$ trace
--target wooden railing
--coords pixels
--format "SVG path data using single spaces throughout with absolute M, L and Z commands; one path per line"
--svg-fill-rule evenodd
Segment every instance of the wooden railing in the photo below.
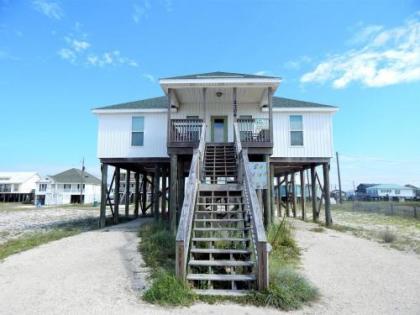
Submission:
M 242 143 L 266 143 L 271 141 L 270 134 L 269 119 L 261 118 L 254 119 L 250 118 L 239 118 L 237 121 L 238 127 L 239 129 L 240 139 Z
M 171 119 L 170 124 L 169 143 L 172 144 L 185 145 L 192 146 L 200 141 L 201 132 L 203 123 L 203 119 Z
M 201 174 L 201 167 L 203 163 L 205 144 L 206 125 L 202 124 L 200 132 L 200 136 L 198 148 L 194 150 L 189 173 L 185 190 L 184 199 L 176 237 L 176 274 L 179 279 L 185 280 L 187 263 L 188 257 L 191 233 L 192 223 L 197 195 Z
M 258 290 L 262 290 L 268 288 L 269 282 L 269 266 L 268 255 L 270 250 L 270 246 L 267 240 L 266 234 L 264 226 L 262 209 L 258 200 L 255 188 L 252 186 L 250 166 L 248 156 L 247 149 L 242 147 L 239 128 L 237 123 L 234 124 L 235 144 L 238 163 L 239 179 L 242 183 L 246 200 L 246 207 L 250 214 L 252 225 L 252 238 L 256 257 L 257 283 Z

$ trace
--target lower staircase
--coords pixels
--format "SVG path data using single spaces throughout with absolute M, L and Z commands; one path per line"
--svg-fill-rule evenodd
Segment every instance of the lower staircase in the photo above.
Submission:
M 251 222 L 245 206 L 245 202 L 241 185 L 237 183 L 237 170 L 234 143 L 227 144 L 207 144 L 204 159 L 204 165 L 205 183 L 200 184 L 194 213 L 193 222 L 191 244 L 186 278 L 195 289 L 197 293 L 212 295 L 237 295 L 246 293 L 250 290 L 255 288 L 255 259 L 252 251 L 251 236 Z

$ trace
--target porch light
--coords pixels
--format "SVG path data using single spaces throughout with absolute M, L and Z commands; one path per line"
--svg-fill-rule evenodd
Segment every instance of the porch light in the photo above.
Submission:
M 216 96 L 219 97 L 220 97 L 224 94 L 222 92 L 218 91 L 217 93 L 216 91 Z

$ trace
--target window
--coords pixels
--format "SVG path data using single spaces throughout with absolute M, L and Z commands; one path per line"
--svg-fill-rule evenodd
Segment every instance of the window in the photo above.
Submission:
M 47 190 L 47 184 L 39 184 L 39 191 L 44 192 Z
M 132 146 L 143 146 L 144 144 L 144 117 L 136 116 L 138 117 L 132 117 L 132 141 L 131 139 Z
M 18 192 L 20 187 L 20 185 L 18 184 L 14 184 L 14 192 Z
M 302 115 L 291 115 L 290 117 L 289 115 L 290 131 L 290 142 L 291 146 L 303 146 L 303 119 Z
M 63 185 L 64 191 L 70 191 L 71 189 L 71 184 L 65 184 Z
M 77 184 L 77 190 L 80 190 L 80 184 Z M 85 184 L 83 184 L 83 191 L 85 188 Z
M 395 192 L 396 195 L 399 195 L 400 194 L 400 190 L 398 189 L 396 189 Z
M 199 118 L 199 116 L 186 116 L 186 119 L 191 120 L 198 120 Z

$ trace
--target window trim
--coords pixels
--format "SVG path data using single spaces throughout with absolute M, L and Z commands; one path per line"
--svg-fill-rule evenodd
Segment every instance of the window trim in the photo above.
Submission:
M 145 116 L 141 116 L 137 115 L 131 117 L 131 127 L 130 138 L 131 146 L 134 147 L 144 147 L 145 143 Z M 141 131 L 137 131 L 133 130 L 133 126 L 134 118 L 142 118 L 143 120 L 143 130 Z M 133 135 L 134 133 L 143 134 L 142 144 L 140 145 L 133 144 Z
M 302 148 L 305 146 L 304 129 L 304 115 L 300 114 L 291 114 L 288 116 L 289 124 L 289 130 L 288 135 L 289 139 L 288 143 L 289 147 L 294 148 Z M 302 119 L 302 126 L 301 130 L 292 130 L 291 125 L 291 117 L 293 116 L 300 116 Z M 293 145 L 292 142 L 292 135 L 291 137 L 292 131 L 302 132 L 302 145 Z

